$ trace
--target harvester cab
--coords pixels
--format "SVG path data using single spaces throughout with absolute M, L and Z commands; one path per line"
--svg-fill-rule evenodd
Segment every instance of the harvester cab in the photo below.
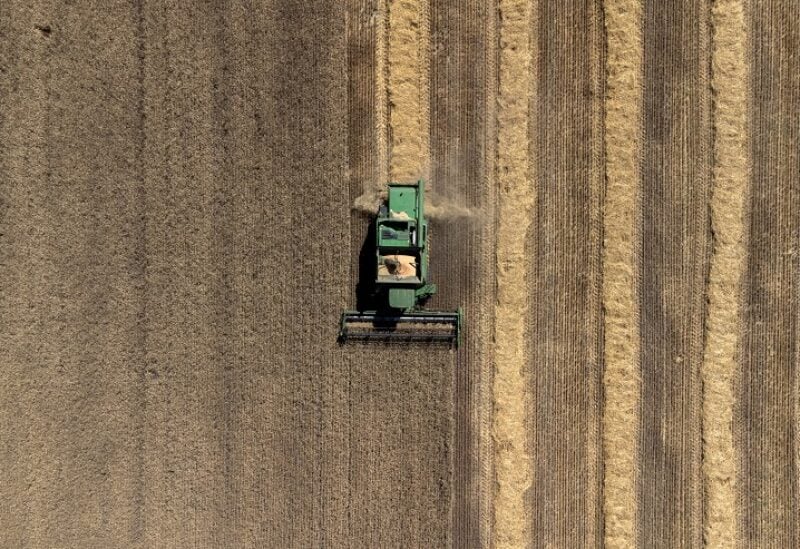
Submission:
M 424 181 L 420 180 L 413 183 L 389 183 L 387 201 L 380 205 L 375 223 L 376 232 L 375 247 L 376 274 L 374 302 L 377 309 L 366 311 L 346 311 L 341 315 L 340 340 L 345 341 L 350 339 L 369 340 L 398 339 L 408 341 L 448 341 L 457 345 L 460 341 L 462 314 L 460 309 L 454 312 L 427 310 L 423 308 L 425 301 L 437 291 L 436 285 L 428 281 L 429 250 L 428 245 L 429 233 L 427 220 L 424 215 Z

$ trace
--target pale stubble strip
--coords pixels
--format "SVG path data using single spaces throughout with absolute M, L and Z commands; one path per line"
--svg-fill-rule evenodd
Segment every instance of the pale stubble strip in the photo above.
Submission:
M 714 94 L 714 122 L 715 126 L 713 195 L 711 205 L 712 225 L 715 237 L 708 289 L 709 307 L 706 328 L 706 343 L 702 374 L 704 391 L 703 406 L 703 470 L 706 500 L 704 533 L 707 547 L 734 547 L 738 538 L 738 529 L 736 509 L 736 463 L 733 429 L 735 382 L 740 344 L 742 281 L 746 259 L 745 208 L 750 170 L 750 164 L 747 134 L 749 74 L 744 0 L 715 0 L 712 9 L 713 38 L 712 83 Z
M 527 452 L 525 356 L 525 326 L 528 319 L 525 242 L 535 200 L 535 189 L 530 174 L 528 130 L 531 43 L 529 33 L 532 14 L 530 1 L 525 0 L 499 0 L 500 19 L 499 84 L 497 112 L 497 173 L 499 210 L 497 233 L 497 300 L 496 304 L 494 397 L 495 403 L 494 435 L 496 476 L 494 541 L 497 548 L 526 546 L 528 539 L 528 515 L 525 508 L 525 493 L 531 482 L 530 460 Z
M 636 484 L 637 440 L 640 400 L 638 286 L 637 264 L 638 244 L 640 157 L 642 126 L 642 4 L 636 0 L 607 0 L 604 5 L 607 43 L 606 148 L 607 187 L 604 214 L 603 288 L 605 345 L 604 350 L 605 362 L 604 383 L 605 399 L 603 422 L 605 543 L 609 547 L 634 547 L 636 543 L 636 522 L 637 500 Z
M 390 137 L 389 177 L 394 181 L 406 181 L 427 175 L 430 154 L 429 139 L 430 128 L 429 113 L 429 81 L 430 63 L 429 58 L 430 24 L 429 5 L 427 0 L 388 0 L 387 72 L 388 114 Z
M 388 31 L 389 21 L 387 0 L 383 0 L 379 4 L 377 11 L 373 14 L 375 29 L 375 78 L 376 82 L 375 89 L 375 104 L 376 140 L 378 168 L 377 172 L 380 180 L 371 182 L 361 182 L 366 192 L 372 189 L 378 194 L 383 188 L 384 184 L 389 178 L 389 132 L 388 107 L 389 103 L 388 88 Z

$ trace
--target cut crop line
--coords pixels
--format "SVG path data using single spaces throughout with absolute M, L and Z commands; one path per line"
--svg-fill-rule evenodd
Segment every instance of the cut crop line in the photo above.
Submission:
M 473 423 L 477 428 L 477 439 L 476 474 L 479 540 L 478 545 L 491 548 L 494 537 L 494 481 L 493 410 L 494 406 L 493 391 L 493 381 L 495 360 L 494 337 L 494 327 L 495 323 L 493 307 L 496 294 L 496 272 L 494 267 L 483 269 L 480 294 L 482 298 L 479 324 L 483 355 L 477 359 L 479 366 L 479 378 L 475 381 L 477 385 L 476 398 L 477 406 L 473 406 Z M 497 61 L 498 25 L 496 5 L 490 1 L 485 7 L 487 17 L 485 31 L 486 40 L 485 63 L 485 153 L 484 184 L 486 191 L 485 209 L 491 212 L 491 221 L 481 233 L 481 238 L 488 244 L 481 246 L 481 262 L 485 265 L 493 265 L 495 261 L 496 230 L 498 217 L 497 196 L 497 133 L 498 65 Z
M 429 58 L 430 26 L 429 5 L 426 0 L 388 0 L 387 73 L 388 97 L 388 117 L 390 137 L 390 154 L 389 177 L 395 181 L 404 181 L 427 175 L 430 154 L 429 85 L 430 62 Z
M 387 4 L 383 0 L 375 14 L 375 49 L 375 109 L 378 168 L 377 173 L 380 181 L 367 183 L 363 185 L 376 188 L 379 193 L 383 188 L 384 184 L 389 179 L 389 169 L 390 155 L 389 151 L 388 88 L 387 84 L 388 80 L 388 28 L 389 22 Z
M 604 118 L 602 99 L 605 86 L 604 64 L 605 54 L 602 13 L 599 6 L 589 11 L 591 19 L 589 24 L 593 61 L 589 64 L 591 88 L 595 97 L 600 98 L 592 108 L 591 135 L 593 139 L 591 173 L 596 174 L 590 179 L 591 191 L 589 246 L 591 257 L 587 278 L 591 282 L 587 297 L 588 312 L 586 324 L 590 327 L 587 333 L 587 360 L 593 367 L 586 372 L 593 378 L 587 385 L 588 392 L 586 454 L 587 458 L 586 531 L 586 544 L 597 545 L 602 544 L 602 488 L 603 464 L 601 439 L 602 397 L 603 332 L 602 325 L 602 255 L 604 180 L 604 149 L 602 141 Z
M 636 546 L 636 518 L 637 506 L 636 473 L 640 398 L 638 286 L 637 263 L 639 236 L 637 225 L 639 220 L 640 145 L 642 130 L 642 6 L 640 0 L 608 0 L 604 3 L 607 42 L 606 151 L 607 188 L 604 215 L 603 291 L 605 347 L 604 402 L 603 421 L 605 543 L 610 548 Z
M 735 383 L 740 345 L 742 285 L 746 259 L 745 208 L 750 170 L 748 139 L 748 111 L 749 69 L 744 0 L 715 0 L 712 9 L 713 38 L 712 75 L 715 130 L 713 184 L 711 211 L 714 240 L 708 288 L 709 307 L 706 328 L 706 345 L 702 370 L 703 388 L 703 470 L 706 501 L 704 523 L 705 544 L 710 547 L 732 547 L 737 545 L 738 533 L 736 483 L 736 461 L 733 430 L 733 418 Z
M 530 38 L 531 4 L 528 0 L 500 0 L 499 5 L 500 18 L 499 85 L 497 112 L 497 174 L 499 211 L 497 233 L 497 299 L 495 311 L 495 359 L 494 391 L 495 409 L 494 432 L 496 479 L 494 541 L 497 548 L 526 546 L 529 516 L 525 508 L 525 494 L 531 482 L 530 461 L 527 448 L 525 357 L 525 329 L 528 313 L 525 242 L 535 200 L 535 190 L 530 174 L 528 120 L 528 96 L 530 80 L 531 44 Z

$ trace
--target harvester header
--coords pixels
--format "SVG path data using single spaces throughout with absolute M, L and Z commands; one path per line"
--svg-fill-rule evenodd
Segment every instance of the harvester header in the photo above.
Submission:
M 345 311 L 341 316 L 340 340 L 369 340 L 444 341 L 459 344 L 461 335 L 462 314 L 460 309 L 454 312 L 427 310 L 423 304 L 438 291 L 436 285 L 429 281 L 429 226 L 424 214 L 424 180 L 411 183 L 389 183 L 387 200 L 379 206 L 375 223 L 375 250 L 374 291 L 371 301 L 375 310 Z

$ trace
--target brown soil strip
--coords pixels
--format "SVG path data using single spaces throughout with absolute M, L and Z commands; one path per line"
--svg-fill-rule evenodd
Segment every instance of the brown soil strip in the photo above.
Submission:
M 461 306 L 464 310 L 464 338 L 458 352 L 458 363 L 453 372 L 454 403 L 453 466 L 453 543 L 455 547 L 487 546 L 491 535 L 491 505 L 493 481 L 490 458 L 492 397 L 491 374 L 493 367 L 490 343 L 492 339 L 492 311 L 494 303 L 494 233 L 495 193 L 489 173 L 494 160 L 487 146 L 494 138 L 488 121 L 493 108 L 496 79 L 488 60 L 495 50 L 492 45 L 496 37 L 489 28 L 495 17 L 492 2 L 485 0 L 446 0 L 430 3 L 431 57 L 430 105 L 431 187 L 434 192 L 425 206 L 432 219 L 431 273 L 440 291 L 429 303 L 430 307 L 452 310 Z M 459 211 L 476 212 L 474 218 L 445 214 Z
M 351 386 L 349 408 L 340 411 L 347 414 L 352 430 L 349 434 L 350 448 L 350 538 L 334 538 L 332 546 L 381 547 L 452 547 L 451 524 L 452 481 L 450 474 L 452 455 L 451 443 L 452 423 L 452 374 L 456 354 L 435 344 L 397 344 L 347 344 L 346 353 Z
M 736 460 L 734 442 L 734 416 L 741 329 L 742 278 L 745 270 L 746 249 L 745 208 L 748 192 L 750 165 L 748 142 L 748 97 L 749 73 L 747 32 L 744 0 L 723 0 L 715 2 L 712 9 L 713 37 L 712 81 L 714 93 L 714 177 L 711 209 L 714 240 L 708 288 L 708 311 L 704 362 L 702 366 L 703 396 L 703 471 L 705 479 L 705 543 L 711 547 L 732 547 L 738 544 L 739 520 L 737 509 L 737 495 Z
M 569 547 L 596 546 L 602 544 L 602 475 L 600 437 L 601 419 L 602 345 L 600 268 L 602 236 L 600 215 L 603 183 L 603 114 L 604 43 L 601 3 L 580 1 L 555 2 L 541 1 L 538 5 L 538 23 L 532 30 L 539 54 L 531 69 L 537 94 L 532 96 L 531 155 L 537 163 L 536 224 L 529 229 L 526 257 L 530 258 L 529 289 L 532 307 L 529 323 L 528 365 L 532 395 L 530 440 L 534 475 L 528 503 L 532 547 Z
M 375 202 L 379 192 L 385 187 L 387 170 L 385 112 L 387 106 L 385 81 L 383 71 L 385 67 L 386 11 L 384 3 L 379 0 L 348 0 L 347 5 L 348 120 L 352 121 L 347 127 L 348 137 L 347 143 L 350 199 L 352 205 L 365 193 Z M 351 214 L 351 270 L 352 292 L 347 307 L 351 309 L 357 305 L 359 300 L 357 284 L 361 275 L 362 249 L 368 236 L 369 217 L 364 212 L 355 210 Z M 373 204 L 368 214 L 373 215 L 378 208 Z
M 709 6 L 701 1 L 688 4 L 677 1 L 647 0 L 644 13 L 644 136 L 641 181 L 642 226 L 639 306 L 641 384 L 641 425 L 639 444 L 640 474 L 638 487 L 640 506 L 638 543 L 648 547 L 667 539 L 684 546 L 699 546 L 702 542 L 701 418 L 702 398 L 700 371 L 703 354 L 703 331 L 705 311 L 705 287 L 709 264 L 710 238 L 708 203 L 710 197 L 712 154 L 711 97 L 709 84 L 710 62 Z
M 797 512 L 798 496 L 796 450 L 798 443 L 795 431 L 798 369 L 797 356 L 797 326 L 800 321 L 800 306 L 795 302 L 800 241 L 800 209 L 798 133 L 800 114 L 800 15 L 797 1 L 750 1 L 748 18 L 752 73 L 750 96 L 752 102 L 750 140 L 752 164 L 749 200 L 749 252 L 746 269 L 740 400 L 737 419 L 740 424 L 736 440 L 741 459 L 740 488 L 744 542 L 757 547 L 796 547 L 800 541 L 800 519 Z
M 389 176 L 394 181 L 406 181 L 428 176 L 429 158 L 429 63 L 430 19 L 428 2 L 424 0 L 388 0 L 387 71 L 387 84 L 389 104 L 388 115 L 390 162 Z
M 385 3 L 379 0 L 347 0 L 347 63 L 348 85 L 347 91 L 348 123 L 347 155 L 350 203 L 354 204 L 361 195 L 369 196 L 371 201 L 369 214 L 374 215 L 377 194 L 385 187 L 387 167 L 385 112 L 387 107 L 385 77 L 385 48 L 387 16 Z M 352 363 L 346 357 L 337 374 L 330 379 L 329 421 L 325 423 L 330 433 L 330 450 L 339 454 L 339 458 L 328 459 L 326 473 L 333 481 L 333 495 L 327 505 L 333 511 L 326 514 L 327 543 L 345 545 L 355 543 L 354 532 L 358 531 L 357 524 L 365 515 L 361 513 L 352 514 L 354 496 L 353 485 L 354 473 L 358 468 L 352 459 L 354 449 L 353 438 L 358 432 L 358 426 L 352 423 L 353 399 L 357 397 L 357 388 L 352 387 L 354 378 Z M 352 211 L 350 218 L 351 293 L 347 302 L 342 304 L 342 308 L 353 309 L 358 306 L 363 306 L 364 292 L 359 284 L 365 276 L 374 277 L 374 250 L 371 246 L 374 233 L 368 233 L 369 218 L 360 211 Z M 355 492 L 355 500 L 360 501 L 360 492 Z M 363 272 L 368 266 L 370 270 L 369 276 Z
M 532 49 L 530 38 L 531 5 L 525 0 L 500 0 L 499 5 L 500 14 L 499 87 L 497 116 L 498 154 L 497 168 L 498 202 L 497 251 L 497 300 L 495 308 L 495 365 L 494 385 L 495 417 L 494 428 L 496 477 L 494 546 L 498 548 L 526 546 L 529 534 L 529 523 L 525 495 L 531 481 L 530 462 L 525 419 L 527 406 L 525 341 L 528 307 L 526 298 L 528 266 L 525 253 L 525 242 L 536 198 L 529 162 L 528 109 L 529 78 Z
M 632 547 L 636 545 L 637 480 L 636 475 L 640 395 L 639 364 L 638 273 L 637 269 L 639 208 L 640 148 L 642 121 L 641 83 L 642 75 L 642 7 L 637 0 L 607 0 L 604 4 L 607 41 L 607 78 L 605 131 L 607 184 L 604 217 L 603 297 L 605 316 L 603 441 L 605 476 L 604 489 L 605 543 L 611 547 Z

